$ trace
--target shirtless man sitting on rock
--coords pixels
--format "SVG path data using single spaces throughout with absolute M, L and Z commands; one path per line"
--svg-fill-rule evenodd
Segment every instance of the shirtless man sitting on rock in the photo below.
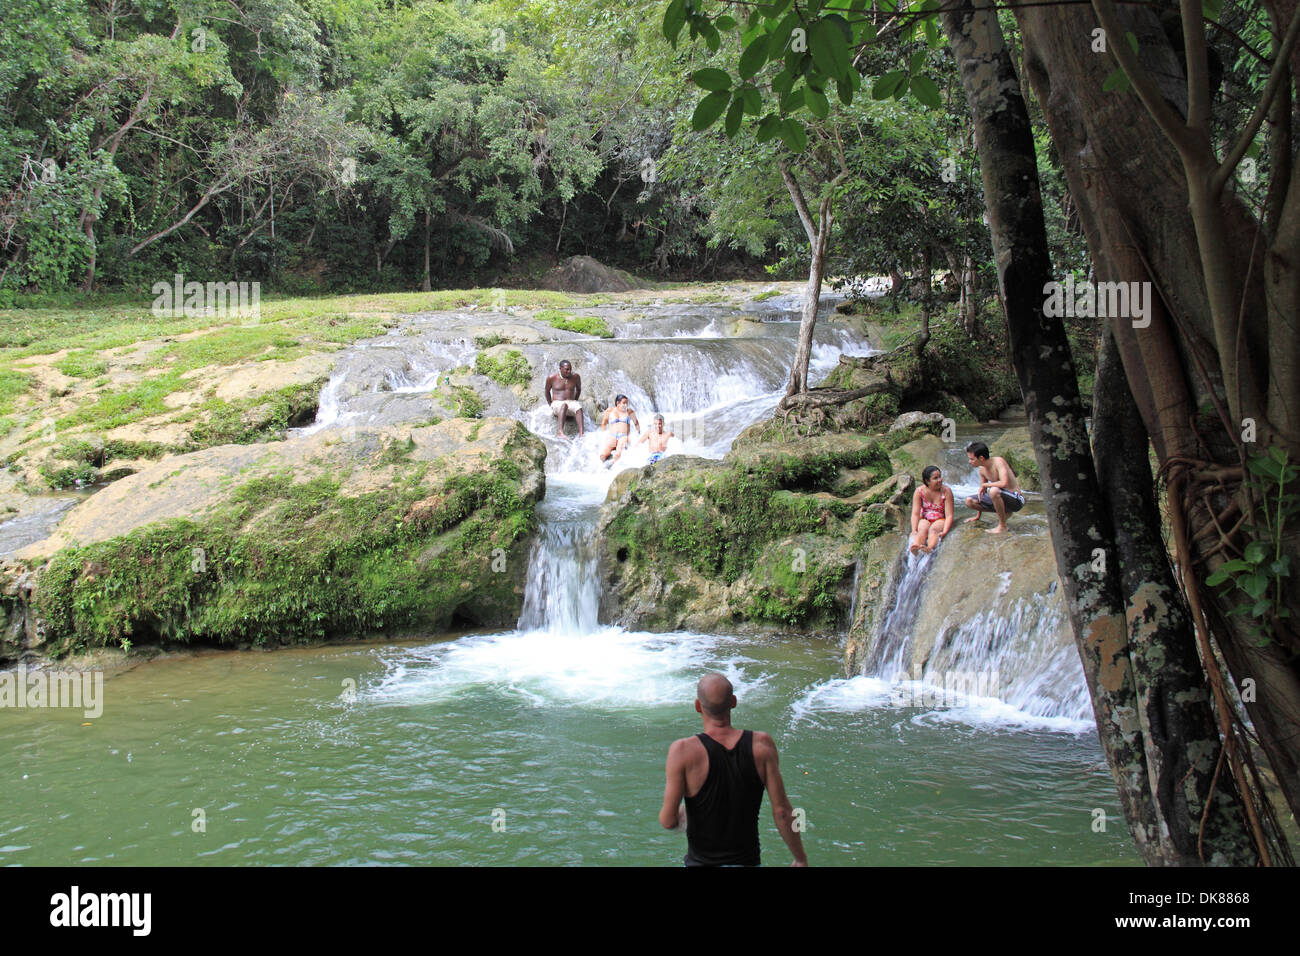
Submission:
M 996 528 L 988 529 L 987 533 L 1001 533 L 1007 530 L 1006 519 L 1008 514 L 1018 512 L 1026 502 L 1014 471 L 1003 457 L 990 457 L 987 445 L 982 442 L 973 442 L 965 446 L 969 464 L 979 469 L 980 487 L 978 497 L 966 497 L 966 506 L 977 511 L 973 517 L 966 519 L 967 523 L 978 522 L 985 510 L 995 512 L 998 520 Z
M 564 428 L 568 413 L 572 413 L 577 424 L 579 439 L 584 435 L 584 416 L 580 401 L 582 385 L 580 376 L 572 372 L 571 362 L 564 360 L 559 363 L 559 372 L 546 377 L 544 393 L 546 402 L 558 420 L 558 437 L 565 437 Z

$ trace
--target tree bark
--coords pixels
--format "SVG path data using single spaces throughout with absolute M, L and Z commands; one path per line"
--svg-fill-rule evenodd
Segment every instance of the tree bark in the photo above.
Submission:
M 1213 863 L 1254 866 L 1259 860 L 1243 814 L 1241 796 L 1223 758 L 1220 734 L 1188 610 L 1171 574 L 1154 497 L 1154 482 L 1148 459 L 1149 442 L 1140 415 L 1130 393 L 1115 340 L 1107 331 L 1103 336 L 1096 381 L 1093 422 L 1095 460 L 1116 535 L 1113 558 L 1126 602 L 1130 653 L 1138 694 L 1138 704 L 1156 816 L 1169 838 L 1161 841 L 1162 864 Z
M 1105 572 L 1096 557 L 1114 553 L 1114 535 L 1090 455 L 1086 416 L 1061 319 L 1044 316 L 1044 288 L 1052 279 L 1031 128 L 1017 77 L 995 13 L 984 1 L 958 0 L 947 5 L 941 17 L 958 63 L 975 130 L 987 209 L 1013 358 L 1025 403 L 1067 608 L 1097 720 L 1100 739 L 1110 765 L 1128 825 L 1143 858 L 1150 863 L 1163 863 L 1167 855 L 1148 770 L 1135 674 L 1129 658 L 1127 616 L 1116 576 Z
M 1251 505 L 1240 489 L 1201 477 L 1242 466 L 1241 421 L 1230 407 L 1262 409 L 1277 442 L 1297 460 L 1300 454 L 1290 433 L 1300 402 L 1293 392 L 1300 299 L 1300 197 L 1292 162 L 1277 160 L 1267 208 L 1279 211 L 1261 225 L 1231 191 L 1218 197 L 1211 211 L 1205 182 L 1189 183 L 1188 165 L 1161 124 L 1135 95 L 1105 93 L 1101 87 L 1115 63 L 1078 42 L 1098 25 L 1088 7 L 1044 8 L 1025 4 L 1014 7 L 1026 48 L 1027 70 L 1061 160 L 1094 260 L 1111 259 L 1121 280 L 1152 282 L 1154 307 L 1150 326 L 1136 330 L 1128 320 L 1110 323 L 1128 381 L 1163 470 L 1170 476 L 1171 507 L 1186 514 L 1189 552 L 1182 582 L 1200 592 L 1216 641 L 1236 680 L 1252 679 L 1257 693 L 1244 703 L 1292 812 L 1300 812 L 1300 641 L 1293 626 L 1278 620 L 1274 640 L 1260 643 L 1239 618 L 1226 615 L 1241 596 L 1199 585 L 1243 544 L 1221 520 Z M 1178 56 L 1150 10 L 1127 6 L 1114 15 L 1139 37 L 1141 64 L 1160 92 L 1164 125 L 1176 129 L 1190 113 L 1190 87 Z M 1220 283 L 1225 270 L 1237 289 L 1226 352 L 1214 343 L 1225 341 L 1214 313 L 1230 308 L 1219 287 L 1215 306 L 1208 291 L 1204 263 L 1207 254 L 1220 262 L 1210 284 Z M 1225 365 L 1238 369 L 1247 386 L 1229 402 Z M 1300 614 L 1300 589 L 1282 594 L 1294 622 Z M 1294 536 L 1284 543 L 1293 567 L 1300 565 Z M 1288 24 L 1297 6 L 1293 2 L 1276 4 Z M 1300 71 L 1300 54 L 1292 50 L 1291 72 Z M 1203 249 L 1196 237 L 1205 236 L 1212 248 Z M 1200 228 L 1188 206 L 1195 202 Z M 1207 235 L 1208 220 L 1218 237 Z

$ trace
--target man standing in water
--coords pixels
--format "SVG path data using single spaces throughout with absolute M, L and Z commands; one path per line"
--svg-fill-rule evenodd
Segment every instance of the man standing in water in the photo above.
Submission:
M 544 396 L 547 404 L 558 419 L 558 437 L 565 437 L 564 428 L 567 414 L 572 413 L 577 424 L 579 439 L 584 435 L 584 416 L 580 401 L 582 384 L 580 376 L 572 372 L 571 362 L 564 360 L 559 363 L 559 372 L 550 374 L 545 381 Z
M 658 819 L 665 829 L 680 830 L 684 822 L 688 843 L 685 866 L 757 866 L 760 862 L 758 816 L 764 789 L 768 792 L 777 828 L 794 858 L 793 866 L 807 866 L 807 860 L 778 766 L 778 753 L 770 734 L 733 728 L 729 715 L 738 703 L 728 678 L 715 672 L 699 679 L 695 709 L 703 717 L 704 733 L 677 740 L 670 747 L 667 760 L 665 797 Z M 679 807 L 684 798 L 685 811 Z
M 978 522 L 984 511 L 994 511 L 999 523 L 986 533 L 1001 533 L 1007 530 L 1006 518 L 1008 514 L 1018 512 L 1026 503 L 1014 471 L 1003 457 L 990 457 L 988 446 L 982 442 L 972 442 L 966 446 L 968 461 L 972 467 L 977 467 L 981 484 L 978 497 L 967 497 L 966 506 L 977 511 L 973 517 L 966 519 L 967 523 Z

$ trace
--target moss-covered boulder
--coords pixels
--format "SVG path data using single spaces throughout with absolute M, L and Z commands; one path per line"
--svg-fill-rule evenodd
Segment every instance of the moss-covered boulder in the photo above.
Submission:
M 890 460 L 896 473 L 908 473 L 919 484 L 922 472 L 927 465 L 940 463 L 948 447 L 938 436 L 931 434 L 924 434 L 896 448 L 889 453 Z
M 676 455 L 644 469 L 627 473 L 613 484 L 601 518 L 602 617 L 628 626 L 661 630 L 684 628 L 715 631 L 749 627 L 782 629 L 839 628 L 847 616 L 854 565 L 867 542 L 890 529 L 890 520 L 878 509 L 898 494 L 886 452 L 877 440 L 850 434 L 830 434 L 790 444 L 738 444 L 722 462 Z
M 1010 429 L 990 444 L 990 455 L 1004 457 L 1016 474 L 1022 487 L 1027 490 L 1036 491 L 1042 490 L 1038 466 L 1028 428 L 1023 426 Z
M 449 420 L 434 426 L 329 432 L 264 444 L 222 446 L 159 461 L 112 485 L 72 510 L 51 537 L 18 552 L 7 571 L 7 585 L 27 573 L 23 588 L 8 588 L 11 607 L 26 606 L 22 640 L 50 655 L 128 641 L 265 645 L 380 633 L 429 632 L 459 626 L 508 626 L 520 613 L 530 539 L 536 527 L 534 505 L 544 491 L 544 446 L 517 421 Z

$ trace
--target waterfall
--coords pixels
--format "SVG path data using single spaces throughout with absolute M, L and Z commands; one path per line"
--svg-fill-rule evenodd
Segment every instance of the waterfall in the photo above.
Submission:
M 883 620 L 869 660 L 865 669 L 866 673 L 888 679 L 907 669 L 905 661 L 910 648 L 912 631 L 920 607 L 923 590 L 921 586 L 934 554 L 907 552 L 908 540 L 904 540 L 905 564 L 895 594 L 894 604 Z
M 932 554 L 910 554 L 904 541 L 891 605 L 870 635 L 869 650 L 860 678 L 869 693 L 858 689 L 856 699 L 926 707 L 959 707 L 1001 722 L 1038 721 L 1076 731 L 1091 725 L 1091 702 L 1065 616 L 1062 595 L 1054 582 L 1044 591 L 1012 587 L 1014 574 L 1033 575 L 1029 568 L 1000 571 L 993 581 L 981 576 L 983 567 L 963 552 L 944 553 L 961 543 L 948 539 Z M 824 704 L 844 689 L 826 685 L 808 699 Z M 983 544 L 983 535 L 972 540 L 976 549 Z
M 589 503 L 572 494 L 574 486 L 558 478 L 548 481 L 547 497 L 539 508 L 540 530 L 531 555 L 525 586 L 525 600 L 518 626 L 519 631 L 545 631 L 551 634 L 574 635 L 588 634 L 598 630 L 599 584 L 594 536 L 599 498 Z

